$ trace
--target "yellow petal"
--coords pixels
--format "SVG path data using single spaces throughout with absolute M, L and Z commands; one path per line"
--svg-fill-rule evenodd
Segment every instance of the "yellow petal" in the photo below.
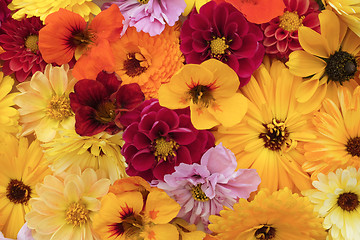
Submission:
M 320 23 L 321 31 L 321 36 L 322 36 L 327 40 L 329 48 L 330 48 L 330 53 L 332 54 L 339 49 L 340 44 L 338 36 L 340 35 L 340 23 L 338 18 L 335 13 L 329 10 L 324 10 L 318 15 Z
M 194 6 L 195 2 L 195 0 L 185 0 L 186 5 L 187 5 L 182 15 L 185 16 L 186 16 L 190 13 Z
M 322 84 L 317 88 L 315 92 L 308 101 L 301 103 L 300 102 L 296 109 L 296 110 L 302 113 L 303 114 L 307 114 L 314 111 L 319 109 L 324 98 L 325 98 L 327 86 L 326 84 Z
M 298 30 L 300 44 L 305 51 L 313 55 L 325 58 L 327 58 L 330 56 L 331 52 L 329 45 L 326 39 L 321 35 L 315 31 L 308 27 L 300 27 Z
M 303 103 L 309 100 L 314 94 L 319 84 L 319 80 L 317 79 L 310 79 L 312 80 L 307 80 L 301 83 L 299 87 L 297 89 L 295 95 L 297 101 Z
M 188 100 L 186 94 L 180 94 L 171 91 L 169 87 L 169 84 L 165 84 L 160 86 L 160 88 L 158 92 L 159 103 L 161 106 L 166 107 L 170 109 L 178 109 L 185 108 L 189 106 L 189 98 Z
M 156 225 L 152 226 L 149 230 L 143 233 L 142 236 L 144 240 L 178 240 L 179 238 L 179 234 L 176 227 L 174 225 L 170 224 L 159 224 L 161 225 Z
M 301 50 L 298 51 L 293 51 L 289 56 L 289 61 L 285 63 L 288 66 L 291 73 L 297 76 L 303 77 L 307 77 L 317 73 L 325 71 L 326 63 L 325 61 L 306 52 Z
M 193 125 L 196 129 L 209 129 L 217 125 L 219 125 L 219 123 L 213 115 L 209 113 L 208 108 L 202 107 L 197 105 L 192 102 L 190 102 L 191 121 Z

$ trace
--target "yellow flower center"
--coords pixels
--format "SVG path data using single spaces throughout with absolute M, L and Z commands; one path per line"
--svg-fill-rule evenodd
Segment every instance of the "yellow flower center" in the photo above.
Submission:
M 146 4 L 150 1 L 148 0 L 138 0 L 139 3 L 144 4 Z
M 64 95 L 60 96 L 54 95 L 48 104 L 47 109 L 47 115 L 51 118 L 57 120 L 62 120 L 67 118 L 73 115 L 73 113 L 70 104 L 70 99 Z
M 130 77 L 135 77 L 142 74 L 143 73 L 148 69 L 149 65 L 145 57 L 140 53 L 130 53 L 127 55 L 127 59 L 124 61 L 123 66 L 123 70 L 126 72 L 124 73 Z
M 272 122 L 268 124 L 264 124 L 262 125 L 266 128 L 266 132 L 264 133 L 259 134 L 259 138 L 262 138 L 264 141 L 264 146 L 269 149 L 273 151 L 280 151 L 283 145 L 286 141 L 289 135 L 289 134 L 285 125 L 285 123 L 274 118 Z
M 354 193 L 349 192 L 347 193 L 343 193 L 339 195 L 337 203 L 342 209 L 349 212 L 354 210 L 358 207 L 359 203 L 358 195 Z
M 302 26 L 302 22 L 305 17 L 303 16 L 302 15 L 299 19 L 299 16 L 296 11 L 292 12 L 286 11 L 283 15 L 279 17 L 280 21 L 279 27 L 287 31 L 292 32 L 298 30 L 299 27 Z
M 30 35 L 26 38 L 25 43 L 25 47 L 35 53 L 36 53 L 39 48 L 38 47 L 38 35 Z
M 211 53 L 213 57 L 215 57 L 219 55 L 225 54 L 225 50 L 229 48 L 229 44 L 228 46 L 226 43 L 225 37 L 221 37 L 223 38 L 217 38 L 211 41 L 210 43 Z
M 31 188 L 23 183 L 24 182 L 15 179 L 11 179 L 7 187 L 6 197 L 12 202 L 16 204 L 24 204 L 26 205 L 31 197 Z
M 346 150 L 353 156 L 355 156 L 360 157 L 360 137 L 356 137 L 348 139 L 348 141 L 346 145 Z
M 102 123 L 108 123 L 114 121 L 114 120 L 116 116 L 116 107 L 114 103 L 110 101 L 109 101 L 101 103 L 97 108 L 97 110 L 95 113 L 95 119 Z
M 192 186 L 191 193 L 193 198 L 198 201 L 205 202 L 209 200 L 209 199 L 206 195 L 202 190 L 201 188 L 201 184 L 199 184 L 197 185 L 193 187 Z
M 66 212 L 66 220 L 68 224 L 72 224 L 75 226 L 81 226 L 81 225 L 86 223 L 89 218 L 88 216 L 89 212 L 86 208 L 84 204 L 76 202 L 77 203 L 74 203 L 70 204 Z
M 276 230 L 274 228 L 267 225 L 264 225 L 264 226 L 256 230 L 255 234 L 254 234 L 256 239 L 259 240 L 267 240 L 275 238 L 275 236 Z
M 179 145 L 172 139 L 169 139 L 168 142 L 165 138 L 161 137 L 156 139 L 153 145 L 154 147 L 154 156 L 157 157 L 158 161 L 162 159 L 165 161 L 166 161 L 167 157 L 172 156 L 176 156 L 176 152 L 174 152 L 178 149 Z

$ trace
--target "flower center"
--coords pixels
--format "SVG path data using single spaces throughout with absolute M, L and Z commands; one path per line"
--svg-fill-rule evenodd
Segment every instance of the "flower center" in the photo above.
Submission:
M 26 48 L 34 53 L 36 53 L 39 48 L 38 47 L 38 35 L 30 35 L 26 38 L 25 42 L 25 46 Z
M 349 192 L 347 193 L 343 193 L 339 195 L 337 203 L 342 209 L 349 212 L 354 210 L 358 207 L 359 203 L 358 195 L 354 193 Z
M 226 43 L 225 37 L 221 37 L 223 38 L 214 38 L 210 43 L 211 52 L 212 56 L 213 57 L 217 58 L 222 56 L 218 56 L 224 54 L 225 54 L 225 50 L 226 50 L 230 47 Z
M 208 86 L 198 85 L 190 89 L 189 94 L 194 104 L 201 104 L 205 106 L 207 108 L 209 105 L 214 99 L 211 93 L 211 89 Z
M 360 157 L 360 137 L 354 137 L 356 138 L 352 138 L 348 139 L 348 141 L 346 145 L 346 150 L 353 156 L 355 156 Z
M 259 138 L 263 139 L 265 144 L 263 145 L 267 148 L 273 151 L 280 151 L 283 145 L 286 141 L 289 134 L 286 127 L 285 128 L 285 123 L 274 118 L 272 122 L 272 123 L 267 124 L 263 124 L 263 125 L 266 129 L 266 133 L 263 133 L 259 134 Z
M 328 81 L 330 80 L 339 82 L 342 85 L 343 82 L 349 80 L 353 78 L 357 70 L 358 65 L 356 60 L 354 56 L 346 52 L 340 50 L 338 51 L 337 51 L 333 54 L 326 60 L 327 66 L 326 65 L 325 71 L 329 78 Z
M 147 62 L 145 57 L 140 53 L 130 53 L 127 55 L 127 59 L 124 62 L 124 70 L 125 70 L 127 75 L 131 77 L 134 77 L 140 75 L 147 70 L 148 66 L 149 68 L 148 62 Z
M 141 229 L 143 228 L 143 220 L 141 216 L 139 215 L 134 214 L 133 209 L 126 208 L 122 208 L 123 212 L 121 213 L 120 211 L 120 216 L 118 216 L 122 219 L 122 223 L 116 223 L 109 225 L 109 232 L 111 232 L 111 236 L 116 236 L 116 237 L 124 235 L 130 239 L 130 237 L 135 237 L 136 240 L 139 233 L 141 233 Z
M 6 195 L 8 199 L 12 202 L 16 204 L 24 204 L 26 205 L 31 197 L 31 188 L 23 183 L 24 182 L 15 179 L 11 179 L 7 187 L 7 193 Z
M 88 30 L 85 30 L 80 32 L 74 33 L 73 33 L 71 38 L 70 39 L 71 44 L 76 47 L 81 46 L 85 46 L 90 44 L 94 42 L 95 36 L 95 34 Z
M 198 201 L 205 202 L 209 200 L 209 199 L 204 192 L 203 192 L 201 188 L 201 184 L 199 184 L 191 188 L 191 193 L 193 198 Z
M 97 108 L 97 111 L 95 111 L 95 119 L 104 124 L 114 121 L 114 120 L 116 116 L 116 107 L 114 103 L 110 101 L 106 101 L 99 104 Z
M 292 12 L 286 11 L 283 15 L 279 17 L 280 22 L 279 27 L 287 31 L 292 32 L 298 30 L 299 27 L 302 26 L 302 22 L 305 17 L 303 16 L 302 15 L 299 19 L 299 16 L 296 11 Z
M 89 218 L 88 216 L 89 212 L 83 204 L 81 203 L 76 202 L 69 205 L 69 206 L 66 213 L 66 220 L 68 224 L 72 224 L 75 226 L 80 226 L 85 223 L 86 223 Z
M 139 3 L 144 4 L 146 4 L 150 1 L 148 0 L 138 0 Z
M 62 120 L 67 118 L 73 115 L 73 113 L 70 104 L 70 100 L 68 97 L 62 96 L 60 96 L 54 95 L 48 104 L 47 109 L 47 115 L 51 118 L 57 120 Z
M 154 155 L 157 159 L 159 162 L 162 158 L 165 162 L 168 156 L 176 156 L 176 150 L 178 149 L 179 145 L 172 139 L 171 138 L 168 142 L 165 138 L 161 137 L 159 138 L 157 138 L 153 144 L 154 150 Z
M 268 240 L 274 238 L 275 238 L 275 236 L 276 230 L 274 228 L 267 225 L 264 225 L 264 226 L 256 230 L 255 234 L 255 238 L 258 240 Z

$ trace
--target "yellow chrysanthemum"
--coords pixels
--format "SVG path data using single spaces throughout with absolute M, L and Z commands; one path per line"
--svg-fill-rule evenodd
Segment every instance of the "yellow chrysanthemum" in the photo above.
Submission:
M 13 0 L 8 6 L 10 10 L 15 11 L 12 17 L 15 19 L 20 19 L 24 17 L 32 17 L 34 16 L 39 17 L 43 22 L 47 16 L 52 13 L 57 11 L 61 8 L 67 9 L 80 15 L 85 18 L 86 21 L 88 21 L 91 15 L 95 15 L 99 14 L 101 10 L 99 6 L 98 6 L 91 0 L 60 0 L 62 1 L 56 0 L 52 1 L 42 0 Z
M 310 28 L 302 26 L 298 31 L 300 44 L 304 50 L 293 51 L 289 56 L 289 60 L 286 64 L 294 75 L 304 77 L 312 77 L 305 81 L 296 93 L 299 102 L 304 102 L 313 96 L 318 94 L 324 87 L 328 89 L 329 94 L 336 92 L 337 85 L 349 85 L 353 84 L 354 79 L 358 81 L 360 65 L 360 38 L 352 31 L 337 17 L 335 13 L 329 10 L 323 10 L 318 16 L 320 21 L 321 35 Z
M 196 7 L 197 12 L 199 12 L 200 8 L 205 4 L 210 1 L 212 0 L 185 0 L 185 2 L 187 6 L 184 11 L 183 14 L 185 16 L 186 16 L 191 12 L 194 7 Z
M 18 111 L 13 107 L 15 104 L 13 100 L 18 93 L 10 93 L 12 89 L 14 84 L 14 80 L 9 76 L 3 76 L 3 72 L 0 72 L 0 136 L 7 134 L 15 134 L 19 131 L 19 127 L 18 123 L 19 115 Z
M 31 199 L 30 203 L 32 207 L 31 211 L 25 217 L 29 228 L 33 230 L 33 237 L 36 239 L 48 240 L 52 239 L 71 240 L 97 240 L 101 238 L 95 234 L 92 227 L 92 223 L 94 215 L 100 208 L 101 203 L 100 200 L 108 191 L 110 183 L 109 179 L 98 177 L 96 173 L 93 169 L 89 168 L 81 172 L 79 168 L 73 168 L 70 173 L 66 173 L 63 177 L 51 175 L 44 178 L 44 182 L 37 185 L 36 190 L 39 197 Z
M 46 175 L 51 174 L 50 170 L 44 162 L 45 162 L 44 156 L 39 141 L 34 141 L 29 146 L 27 138 L 16 139 L 14 136 L 9 135 L 5 137 L 2 134 L 0 144 L 1 144 L 0 151 L 0 218 L 4 225 L 0 227 L 0 231 L 8 238 L 16 238 L 18 232 L 25 222 L 25 214 L 30 211 L 29 199 L 36 198 L 35 185 L 43 180 Z
M 313 206 L 310 202 L 308 198 L 301 197 L 297 194 L 293 194 L 287 187 L 271 194 L 267 189 L 263 189 L 256 195 L 254 200 L 249 202 L 245 199 L 241 199 L 233 206 L 234 210 L 227 208 L 219 212 L 221 216 L 211 215 L 209 219 L 211 223 L 208 228 L 213 232 L 218 233 L 217 237 L 222 240 L 265 240 L 269 239 L 274 240 L 286 239 L 297 240 L 324 240 L 326 235 L 325 230 L 321 227 L 322 220 L 316 216 L 313 210 Z
M 123 144 L 122 134 L 110 135 L 104 132 L 91 136 L 81 136 L 76 133 L 75 130 L 61 130 L 58 137 L 55 138 L 51 141 L 42 145 L 45 149 L 45 155 L 49 163 L 52 170 L 57 174 L 66 171 L 75 165 L 78 165 L 83 170 L 90 167 L 96 170 L 100 169 L 111 181 L 112 183 L 116 180 L 125 176 L 126 176 L 125 169 L 125 160 L 121 153 L 121 148 Z
M 75 122 L 74 114 L 71 109 L 69 95 L 72 91 L 77 80 L 73 77 L 68 65 L 66 64 L 59 67 L 54 67 L 50 64 L 48 64 L 45 69 L 44 73 L 38 71 L 32 76 L 31 80 L 18 84 L 17 87 L 21 93 L 14 98 L 14 102 L 20 107 L 19 111 L 20 115 L 20 122 L 23 128 L 22 131 L 22 135 L 25 136 L 35 131 L 36 136 L 40 141 L 47 142 L 54 138 L 59 127 L 70 129 L 74 128 Z
M 309 175 L 302 170 L 301 166 L 305 160 L 303 154 L 302 146 L 304 142 L 314 140 L 315 136 L 309 132 L 311 128 L 310 122 L 313 112 L 318 109 L 325 94 L 324 90 L 318 95 L 316 95 L 307 102 L 303 103 L 297 102 L 295 94 L 302 82 L 302 78 L 292 75 L 286 67 L 280 61 L 276 61 L 271 64 L 267 61 L 266 66 L 262 64 L 252 77 L 250 81 L 246 86 L 242 87 L 241 92 L 250 100 L 248 111 L 242 121 L 233 127 L 229 128 L 219 127 L 215 135 L 217 144 L 221 142 L 235 154 L 238 162 L 238 168 L 243 169 L 251 168 L 256 169 L 261 179 L 260 188 L 264 187 L 269 189 L 272 192 L 285 187 L 289 187 L 294 193 L 311 187 L 311 181 Z
M 346 169 L 337 169 L 335 173 L 331 172 L 327 175 L 320 173 L 318 176 L 319 181 L 314 181 L 313 186 L 317 189 L 314 189 L 303 191 L 303 194 L 309 198 L 311 202 L 315 205 L 314 210 L 320 215 L 318 216 L 324 218 L 323 227 L 328 230 L 328 240 L 354 240 L 359 239 L 360 233 L 360 201 L 360 170 L 358 170 L 353 167 L 349 167 Z
M 315 113 L 313 120 L 313 127 L 316 132 L 317 139 L 304 145 L 306 161 L 303 166 L 303 169 L 309 172 L 313 172 L 312 177 L 316 177 L 319 172 L 326 174 L 339 168 L 345 169 L 346 167 L 351 166 L 358 168 L 360 167 L 360 86 L 358 86 L 352 94 L 350 90 L 344 87 L 339 87 L 338 92 L 338 96 L 339 106 L 336 105 L 335 102 L 327 98 L 323 103 L 323 107 L 320 112 Z

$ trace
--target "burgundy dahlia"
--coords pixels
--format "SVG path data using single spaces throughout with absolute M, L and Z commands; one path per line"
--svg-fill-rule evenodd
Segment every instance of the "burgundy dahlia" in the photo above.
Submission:
M 37 71 L 44 71 L 46 64 L 41 55 L 38 46 L 38 37 L 39 31 L 43 26 L 43 25 L 40 19 L 36 17 L 22 19 L 21 21 L 10 19 L 3 23 L 1 29 L 4 34 L 0 34 L 0 45 L 5 52 L 0 55 L 0 60 L 4 60 L 3 69 L 4 74 L 7 75 L 14 73 L 16 78 L 19 82 L 22 82 Z
M 286 7 L 282 16 L 276 17 L 267 23 L 261 24 L 261 28 L 263 31 L 265 37 L 263 43 L 265 47 L 265 53 L 273 57 L 276 57 L 285 61 L 287 60 L 290 53 L 296 50 L 303 50 L 298 39 L 298 28 L 301 26 L 306 26 L 320 33 L 320 25 L 318 15 L 320 13 L 319 6 L 314 0 L 284 0 L 285 5 Z
M 247 84 L 250 79 L 251 75 L 261 64 L 264 54 L 264 47 L 261 42 L 264 37 L 259 27 L 254 24 L 247 21 L 241 12 L 240 12 L 229 3 L 225 2 L 218 4 L 212 1 L 201 7 L 199 13 L 193 11 L 183 25 L 180 36 L 181 40 L 181 44 L 180 48 L 184 55 L 187 63 L 193 63 L 198 64 L 210 58 L 215 58 L 227 64 L 236 72 L 239 77 L 241 87 Z
M 150 182 L 155 179 L 163 180 L 164 175 L 174 173 L 174 167 L 182 163 L 190 164 L 195 163 L 199 163 L 202 155 L 210 148 L 214 146 L 214 137 L 211 132 L 204 130 L 196 130 L 191 123 L 189 109 L 173 110 L 160 106 L 157 99 L 151 99 L 146 101 L 133 111 L 125 114 L 123 120 L 124 125 L 131 123 L 124 131 L 123 136 L 125 143 L 122 149 L 122 154 L 125 158 L 128 165 L 126 172 L 131 176 L 140 176 Z
M 113 74 L 109 74 L 104 72 L 100 72 L 95 80 L 84 79 L 77 82 L 74 87 L 74 93 L 70 93 L 70 104 L 72 109 L 75 114 L 75 129 L 78 134 L 82 136 L 91 136 L 104 131 L 110 134 L 115 134 L 124 129 L 123 126 L 120 122 L 124 112 L 132 110 L 140 104 L 144 99 L 144 95 L 140 89 L 139 85 L 136 83 L 124 85 L 121 86 L 121 81 Z
M 11 14 L 11 10 L 9 10 L 9 8 L 7 6 L 9 2 L 5 0 L 0 0 L 0 27 L 1 27 L 3 22 L 4 22 L 9 18 Z

